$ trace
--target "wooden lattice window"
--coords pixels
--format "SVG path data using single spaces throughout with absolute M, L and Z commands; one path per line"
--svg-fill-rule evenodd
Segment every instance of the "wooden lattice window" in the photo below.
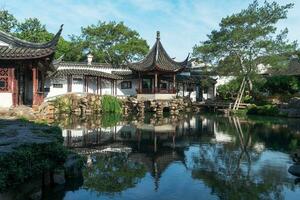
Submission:
M 0 92 L 8 92 L 9 90 L 9 69 L 7 68 L 0 68 Z
M 121 89 L 131 89 L 132 87 L 132 82 L 130 81 L 124 81 L 122 82 L 121 83 Z

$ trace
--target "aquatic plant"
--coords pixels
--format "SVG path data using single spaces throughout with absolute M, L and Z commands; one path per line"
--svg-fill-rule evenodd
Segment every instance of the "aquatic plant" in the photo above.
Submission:
M 101 120 L 101 127 L 105 128 L 110 127 L 117 125 L 118 122 L 121 121 L 122 115 L 119 113 L 106 113 L 102 115 Z
M 107 113 L 121 113 L 122 111 L 122 104 L 121 100 L 120 100 L 115 97 L 109 95 L 105 95 L 101 98 L 102 112 Z

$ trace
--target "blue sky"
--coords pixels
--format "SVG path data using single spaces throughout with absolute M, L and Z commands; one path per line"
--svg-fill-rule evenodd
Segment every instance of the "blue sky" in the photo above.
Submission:
M 72 34 L 79 34 L 81 26 L 86 26 L 92 24 L 96 24 L 98 20 L 107 21 L 122 21 L 131 28 L 138 31 L 142 38 L 146 39 L 150 47 L 154 42 L 157 29 L 161 32 L 161 40 L 171 57 L 176 57 L 176 60 L 182 60 L 191 52 L 194 45 L 206 39 L 206 35 L 218 27 L 221 18 L 239 11 L 247 6 L 253 0 L 0 0 L 0 8 L 9 10 L 19 20 L 31 17 L 37 17 L 45 24 L 50 32 L 56 32 L 61 24 L 64 24 L 63 35 L 66 37 Z M 300 0 L 276 0 L 281 4 L 285 4 L 291 2 L 295 2 L 295 7 L 288 13 L 288 19 L 279 23 L 278 27 L 281 29 L 285 27 L 289 28 L 289 40 L 300 40 Z

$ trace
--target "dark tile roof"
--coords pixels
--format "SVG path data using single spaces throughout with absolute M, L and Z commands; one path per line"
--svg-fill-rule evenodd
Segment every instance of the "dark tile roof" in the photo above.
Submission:
M 216 79 L 210 77 L 205 75 L 193 75 L 189 76 L 185 75 L 177 75 L 176 77 L 176 81 L 180 83 L 187 83 L 200 84 L 200 80 L 204 80 L 204 79 L 208 81 L 211 84 L 215 84 L 217 82 Z
M 292 58 L 290 61 L 290 62 L 287 69 L 282 72 L 281 73 L 285 75 L 300 75 L 300 63 L 299 58 Z
M 263 74 L 265 75 L 278 76 L 282 75 L 287 76 L 291 76 L 296 75 L 294 76 L 300 75 L 300 62 L 299 58 L 291 58 L 291 60 L 290 60 L 287 68 L 282 68 L 276 69 L 272 68 L 268 69 L 266 73 Z
M 171 59 L 163 47 L 160 41 L 159 32 L 157 34 L 157 39 L 151 50 L 149 52 L 144 59 L 139 62 L 129 64 L 129 68 L 135 71 L 143 72 L 150 71 L 155 71 L 173 72 L 177 72 L 182 70 L 187 66 L 188 62 L 188 58 L 189 56 L 182 62 L 178 62 L 174 61 L 172 58 Z
M 91 69 L 69 69 L 65 68 L 67 69 L 59 69 L 50 76 L 53 77 L 58 77 L 70 75 L 82 75 L 93 76 L 97 76 L 103 78 L 118 80 L 122 80 L 123 78 L 124 77 L 113 74 L 103 72 Z
M 53 38 L 52 40 L 46 43 L 34 43 L 25 41 L 10 35 L 1 31 L 0 32 L 0 41 L 1 41 L 8 44 L 8 46 L 0 46 L 0 60 L 10 60 L 31 59 L 40 58 L 49 56 L 55 53 L 56 46 L 61 34 L 62 30 L 62 25 L 57 33 Z

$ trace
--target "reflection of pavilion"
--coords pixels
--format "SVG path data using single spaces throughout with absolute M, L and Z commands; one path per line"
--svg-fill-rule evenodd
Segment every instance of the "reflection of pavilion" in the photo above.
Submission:
M 157 151 L 158 140 L 168 141 L 169 146 L 179 146 L 180 138 L 191 137 L 201 134 L 203 136 L 209 134 L 212 138 L 215 131 L 215 124 L 214 120 L 198 117 L 193 117 L 191 118 L 185 118 L 178 120 L 174 123 L 169 120 L 164 120 L 165 123 L 147 123 L 140 122 L 132 123 L 127 123 L 121 122 L 114 126 L 105 128 L 101 127 L 85 128 L 85 126 L 78 125 L 68 126 L 68 128 L 63 130 L 63 136 L 65 139 L 65 145 L 72 148 L 89 148 L 97 146 L 106 145 L 117 142 L 122 143 L 131 142 L 140 147 L 143 140 L 151 140 L 155 151 Z
M 187 116 L 177 120 L 176 123 L 172 123 L 172 120 L 160 120 L 160 123 L 153 123 L 152 119 L 149 123 L 140 122 L 128 123 L 119 123 L 118 125 L 108 128 L 101 128 L 87 129 L 83 128 L 74 130 L 72 129 L 64 130 L 65 144 L 69 147 L 75 148 L 76 152 L 86 155 L 96 154 L 108 147 L 114 147 L 118 148 L 129 147 L 133 150 L 128 159 L 144 164 L 154 180 L 155 189 L 158 189 L 159 185 L 159 180 L 166 169 L 173 163 L 178 161 L 186 167 L 184 150 L 193 143 L 209 141 L 216 136 L 214 136 L 216 125 L 215 121 L 213 119 L 202 117 L 190 117 Z

